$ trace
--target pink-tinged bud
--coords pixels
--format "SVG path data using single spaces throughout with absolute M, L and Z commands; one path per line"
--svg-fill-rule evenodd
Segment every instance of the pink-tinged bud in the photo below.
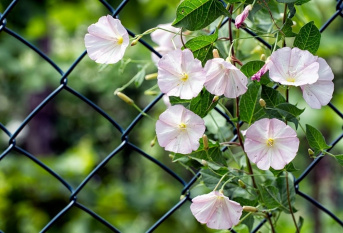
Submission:
M 247 17 L 248 17 L 249 13 L 252 9 L 252 5 L 250 4 L 246 6 L 241 14 L 238 15 L 235 20 L 235 25 L 237 29 L 241 27 Z
M 268 62 L 269 64 L 269 59 L 268 57 L 263 67 L 255 74 L 251 77 L 251 80 L 255 80 L 259 82 L 261 78 L 269 69 Z

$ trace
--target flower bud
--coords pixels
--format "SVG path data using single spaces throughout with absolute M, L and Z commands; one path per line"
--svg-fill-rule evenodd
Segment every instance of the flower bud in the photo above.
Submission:
M 235 25 L 237 29 L 241 27 L 247 17 L 248 17 L 249 13 L 252 9 L 252 5 L 250 4 L 246 6 L 241 14 L 238 15 L 235 20 Z
M 149 74 L 145 76 L 145 80 L 152 80 L 157 78 L 158 74 L 159 73 L 151 73 L 153 74 Z
M 146 95 L 155 96 L 159 93 L 156 91 L 152 91 L 148 90 L 143 93 Z
M 219 96 L 214 96 L 213 101 L 212 99 L 212 103 L 217 102 L 219 100 Z
M 183 200 L 186 196 L 185 195 L 181 195 L 180 198 L 180 200 Z
M 202 165 L 206 167 L 208 166 L 208 162 L 207 161 L 202 159 L 201 162 Z
M 139 40 L 144 36 L 142 35 L 140 35 L 135 38 L 137 39 L 135 39 L 131 42 L 131 46 L 133 46 L 137 44 Z
M 216 58 L 220 58 L 219 53 L 217 49 L 213 49 L 212 54 L 213 52 L 213 57 Z
M 260 59 L 260 60 L 265 61 L 266 61 L 266 55 L 265 54 L 261 54 Z
M 308 153 L 311 158 L 314 157 L 314 151 L 313 150 L 309 148 L 308 151 Z
M 203 141 L 203 146 L 205 151 L 207 151 L 209 148 L 208 142 L 208 138 L 207 135 L 204 134 L 202 137 Z
M 173 160 L 175 156 L 173 154 L 169 154 L 169 157 Z
M 239 186 L 244 189 L 246 188 L 246 186 L 243 181 L 239 179 L 238 182 Z
M 253 212 L 251 213 L 258 212 L 258 209 L 256 207 L 248 206 L 243 206 L 243 211 L 248 212 Z
M 264 108 L 266 107 L 266 103 L 264 99 L 261 98 L 259 101 L 260 106 Z
M 154 146 L 156 142 L 156 138 L 154 139 L 150 142 L 150 146 L 153 147 L 154 147 Z
M 117 92 L 116 95 L 125 102 L 130 105 L 133 105 L 134 103 L 134 101 L 126 95 L 120 92 Z

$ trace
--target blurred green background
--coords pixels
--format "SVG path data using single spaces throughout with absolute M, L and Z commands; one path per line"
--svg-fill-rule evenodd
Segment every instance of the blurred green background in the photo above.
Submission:
M 27 125 L 17 139 L 17 144 L 41 160 L 76 188 L 92 169 L 121 143 L 120 134 L 107 120 L 78 98 L 63 90 Z M 91 179 L 78 196 L 78 201 L 100 215 L 123 232 L 144 232 L 165 213 L 179 201 L 182 186 L 168 174 L 136 152 L 124 149 Z M 44 52 L 65 72 L 85 49 L 83 38 L 90 24 L 97 22 L 98 18 L 109 13 L 97 0 L 77 0 L 71 1 L 51 0 L 41 1 L 27 0 L 18 2 L 7 18 L 7 27 L 24 37 Z M 11 152 L 0 163 L 0 229 L 6 233 L 29 233 L 38 232 L 60 211 L 69 203 L 69 191 L 53 177 L 22 154 Z M 0 31 L 0 120 L 12 133 L 33 109 L 59 85 L 60 75 L 38 55 L 8 34 Z M 150 52 L 141 45 L 128 48 L 123 62 L 107 66 L 98 65 L 86 56 L 68 77 L 68 85 L 82 94 L 98 105 L 125 129 L 137 115 L 137 111 L 113 95 L 114 90 L 128 82 L 145 64 L 150 64 L 145 73 L 157 72 L 151 60 Z M 315 198 L 343 220 L 343 181 L 341 177 L 343 169 L 330 157 L 323 159 L 320 163 L 300 185 L 300 190 Z M 133 32 L 141 33 L 148 29 L 173 20 L 178 0 L 159 1 L 155 0 L 133 0 L 128 3 L 120 15 L 121 22 Z M 323 34 L 318 55 L 326 59 L 335 73 L 335 91 L 332 103 L 343 111 L 343 43 L 343 19 L 339 16 Z M 158 146 L 150 147 L 150 143 L 154 138 L 154 122 L 147 118 L 139 122 L 129 136 L 131 142 L 172 169 L 187 181 L 194 175 L 179 164 L 173 164 L 165 151 Z M 328 106 L 318 110 L 311 110 L 302 99 L 300 91 L 292 90 L 291 101 L 298 102 L 301 108 L 307 107 L 300 122 L 315 126 L 321 130 L 329 143 L 342 133 L 342 121 Z M 112 232 L 79 208 L 73 207 L 48 232 L 69 232 L 98 233 Z M 297 217 L 301 215 L 305 220 L 302 232 L 339 232 L 342 228 L 325 214 L 297 195 Z M 335 11 L 335 1 L 314 0 L 297 9 L 295 32 L 299 31 L 301 26 L 313 20 L 319 28 Z M 191 214 L 188 202 L 157 228 L 156 232 L 217 232 L 199 224 Z M 155 85 L 157 81 L 144 81 L 138 89 L 133 84 L 123 91 L 143 109 L 155 97 L 144 95 L 144 91 Z M 266 50 L 253 40 L 243 40 L 239 47 L 241 51 L 238 56 L 244 62 L 259 58 Z M 294 162 L 299 171 L 293 174 L 297 177 L 311 162 L 304 144 Z M 284 214 L 278 225 L 278 232 L 295 232 L 291 217 Z M 150 112 L 155 119 L 166 108 L 161 100 Z M 203 185 L 196 185 L 192 191 L 192 196 L 209 191 Z M 8 145 L 8 137 L 1 132 L 0 150 L 4 151 Z M 339 142 L 332 152 L 337 154 L 343 152 L 343 143 Z M 0 12 L 4 11 L 11 1 L 0 0 Z M 116 7 L 121 1 L 111 0 L 110 4 Z M 263 227 L 260 232 L 268 232 L 268 227 Z M 239 232 L 248 232 L 245 228 L 240 227 Z M 145 40 L 151 43 L 149 36 Z

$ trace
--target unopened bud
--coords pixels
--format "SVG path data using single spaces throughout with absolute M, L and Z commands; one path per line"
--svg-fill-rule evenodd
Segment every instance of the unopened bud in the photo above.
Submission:
M 137 44 L 140 39 L 141 39 L 143 35 L 139 35 L 138 37 L 131 42 L 131 46 L 133 46 Z
M 169 157 L 173 160 L 175 156 L 173 154 L 169 154 Z
M 213 52 L 213 57 L 216 58 L 220 58 L 219 53 L 217 49 L 213 49 L 212 54 Z
M 180 198 L 180 200 L 183 200 L 186 196 L 185 195 L 181 195 Z
M 218 101 L 219 100 L 219 96 L 214 96 L 212 102 L 213 103 Z
M 243 206 L 243 211 L 248 212 L 252 212 L 253 213 L 258 211 L 259 210 L 255 207 L 249 206 Z
M 134 101 L 126 95 L 125 94 L 121 92 L 117 92 L 116 95 L 125 102 L 130 105 L 133 105 L 134 103 Z
M 238 182 L 239 186 L 244 189 L 246 188 L 246 186 L 243 181 L 239 179 Z
M 154 139 L 150 142 L 150 146 L 153 147 L 154 147 L 155 143 L 156 143 L 156 139 Z
M 145 80 L 152 80 L 157 78 L 158 74 L 159 73 L 151 73 L 153 74 L 149 74 L 145 76 Z
M 267 55 L 263 54 L 260 56 L 260 60 L 265 61 L 266 61 L 266 56 Z
M 148 90 L 143 93 L 146 95 L 155 96 L 160 92 L 154 91 L 152 91 Z
M 309 156 L 312 157 L 314 156 L 314 151 L 313 150 L 309 148 L 308 151 Z
M 201 162 L 202 165 L 206 167 L 208 166 L 208 162 L 207 161 L 202 159 Z
M 209 148 L 208 142 L 208 138 L 207 135 L 204 134 L 202 137 L 203 141 L 203 146 L 205 151 L 207 151 Z
M 261 98 L 259 101 L 260 106 L 264 108 L 266 107 L 266 103 L 264 99 Z

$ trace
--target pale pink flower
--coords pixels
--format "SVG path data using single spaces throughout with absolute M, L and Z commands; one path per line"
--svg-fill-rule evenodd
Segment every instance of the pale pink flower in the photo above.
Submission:
M 253 163 L 256 163 L 257 167 L 263 170 L 267 170 L 271 167 L 277 170 L 283 169 L 285 165 L 291 162 L 294 158 L 298 150 L 299 144 L 299 140 L 294 130 L 283 122 L 277 119 L 269 119 L 265 118 L 255 122 L 247 129 L 245 142 L 244 147 L 248 157 Z
M 331 69 L 327 63 L 323 58 L 318 58 L 317 62 L 319 63 L 319 72 L 318 70 L 319 79 L 313 84 L 300 86 L 303 92 L 303 96 L 305 100 L 309 105 L 311 107 L 316 109 L 320 109 L 321 107 L 322 106 L 327 105 L 330 101 L 331 100 L 334 89 L 334 84 L 332 81 L 334 77 L 334 75 Z
M 192 213 L 197 220 L 201 223 L 206 224 L 209 228 L 216 229 L 228 229 L 238 224 L 240 217 L 241 217 L 243 208 L 238 202 L 232 201 L 221 192 L 215 191 L 210 192 L 210 193 L 198 196 L 192 199 L 192 203 L 190 207 Z
M 270 57 L 269 72 L 270 78 L 274 81 L 284 85 L 298 86 L 315 83 L 318 79 L 318 74 L 319 64 L 317 61 L 318 57 L 313 55 L 308 51 L 301 50 L 298 48 L 293 48 L 285 47 L 274 51 Z
M 198 59 L 194 59 L 192 52 L 188 49 L 182 50 L 178 49 L 173 51 L 172 51 L 162 57 L 158 63 L 158 85 L 161 91 L 169 96 L 176 96 L 182 99 L 191 99 L 199 94 L 203 87 L 206 77 L 200 61 Z
M 229 98 L 235 98 L 243 94 L 247 91 L 247 85 L 248 81 L 246 76 L 237 68 L 233 65 L 221 58 L 214 58 L 207 61 L 204 68 L 206 72 L 206 81 L 204 85 L 208 91 L 212 94 L 219 96 L 223 95 Z
M 93 24 L 88 27 L 88 33 L 86 34 L 84 39 L 88 54 L 91 59 L 98 63 L 108 64 L 112 64 L 117 62 L 123 58 L 126 49 L 129 43 L 129 38 L 127 30 L 121 24 L 120 20 L 116 19 L 109 15 L 105 16 L 102 16 L 97 23 Z
M 183 154 L 188 154 L 195 150 L 197 150 L 199 146 L 199 140 L 205 132 L 204 120 L 200 117 L 191 111 L 187 109 L 181 105 L 176 105 L 170 107 L 159 116 L 159 119 L 156 124 L 156 132 L 158 141 L 160 146 L 165 148 L 165 150 Z
M 252 5 L 250 4 L 246 6 L 241 14 L 238 15 L 235 20 L 235 25 L 237 29 L 241 27 L 241 26 L 244 22 L 247 17 L 248 17 L 249 13 L 252 9 Z
M 177 34 L 180 32 L 180 29 L 173 27 L 170 22 L 169 24 L 161 24 L 157 26 L 157 27 L 165 29 L 166 30 L 158 29 L 151 33 L 151 37 L 152 41 L 159 45 L 154 49 L 163 56 L 164 55 L 171 51 L 175 50 L 176 49 L 181 49 L 183 45 L 180 37 L 181 36 Z M 160 59 L 156 54 L 152 53 L 152 60 L 153 60 L 156 65 Z M 183 36 L 183 40 L 186 41 L 184 37 Z

